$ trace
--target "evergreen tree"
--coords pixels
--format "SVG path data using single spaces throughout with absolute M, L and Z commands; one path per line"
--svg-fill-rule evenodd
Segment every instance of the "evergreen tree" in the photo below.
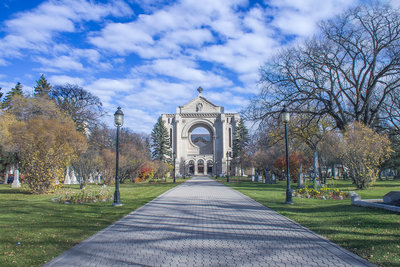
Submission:
M 244 154 L 247 146 L 249 142 L 249 135 L 248 130 L 241 119 L 240 119 L 237 125 L 234 133 L 233 146 L 233 158 L 240 161 L 241 171 L 242 176 L 243 174 L 243 166 Z
M 19 82 L 18 82 L 15 87 L 10 90 L 6 95 L 1 105 L 3 109 L 7 109 L 9 107 L 11 99 L 16 95 L 23 95 L 22 88 L 22 84 Z
M 3 95 L 3 94 L 4 93 L 0 92 L 0 99 Z M 0 91 L 2 90 L 1 86 L 0 88 Z
M 152 131 L 151 136 L 152 142 L 151 146 L 152 150 L 152 158 L 155 160 L 159 160 L 165 162 L 169 161 L 171 159 L 170 142 L 168 131 L 164 124 L 161 117 L 160 116 Z
M 35 87 L 34 88 L 34 94 L 35 96 L 39 96 L 48 95 L 52 88 L 53 87 L 49 84 L 44 76 L 44 74 L 42 74 L 39 80 L 35 82 L 37 83 Z

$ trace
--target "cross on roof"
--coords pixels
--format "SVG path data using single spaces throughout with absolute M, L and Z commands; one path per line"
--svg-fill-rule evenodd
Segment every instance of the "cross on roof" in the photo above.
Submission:
M 203 90 L 203 88 L 202 87 L 198 87 L 197 92 L 198 90 L 199 94 L 201 94 Z

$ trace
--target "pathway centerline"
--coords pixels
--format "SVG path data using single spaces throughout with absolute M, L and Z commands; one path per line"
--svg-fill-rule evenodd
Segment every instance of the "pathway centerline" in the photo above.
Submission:
M 374 266 L 373 264 L 338 246 L 287 218 L 232 189 L 206 177 L 196 177 L 168 191 L 157 198 L 62 254 L 44 266 L 336 266 Z

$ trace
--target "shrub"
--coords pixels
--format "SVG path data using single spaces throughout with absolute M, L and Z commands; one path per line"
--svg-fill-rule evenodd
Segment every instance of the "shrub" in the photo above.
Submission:
M 151 167 L 147 166 L 144 166 L 140 168 L 138 178 L 137 177 L 136 182 L 139 182 L 144 181 L 148 179 L 152 179 L 154 175 L 153 173 L 153 169 Z

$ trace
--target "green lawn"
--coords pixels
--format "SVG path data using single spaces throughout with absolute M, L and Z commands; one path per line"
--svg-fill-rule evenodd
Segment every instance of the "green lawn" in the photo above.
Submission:
M 278 184 L 270 185 L 259 183 L 253 183 L 241 180 L 239 181 L 231 178 L 228 185 L 268 207 L 309 228 L 339 245 L 380 266 L 400 266 L 400 215 L 396 213 L 378 209 L 350 206 L 350 199 L 340 200 L 324 200 L 297 198 L 293 197 L 294 205 L 289 205 L 283 204 L 285 198 L 286 182 L 278 182 Z M 330 180 L 330 187 L 339 188 L 345 190 L 352 190 L 359 194 L 363 199 L 372 198 L 380 198 L 389 191 L 400 191 L 400 181 L 378 181 L 373 188 L 366 190 L 355 190 L 350 181 L 336 180 L 333 186 Z M 226 179 L 217 179 L 226 184 Z
M 9 185 L 0 185 L 0 266 L 40 266 L 85 239 L 132 211 L 143 205 L 174 186 L 170 178 L 168 183 L 159 183 L 122 184 L 120 189 L 121 201 L 124 205 L 120 207 L 111 207 L 112 202 L 75 205 L 60 204 L 51 202 L 54 195 L 32 195 L 21 189 L 11 189 Z M 88 185 L 93 188 L 96 185 Z

